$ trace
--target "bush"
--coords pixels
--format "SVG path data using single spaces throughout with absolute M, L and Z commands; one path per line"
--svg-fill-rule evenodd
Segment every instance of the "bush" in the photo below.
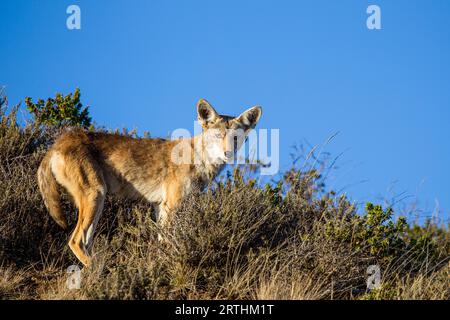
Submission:
M 66 126 L 78 126 L 87 127 L 91 126 L 92 119 L 89 116 L 89 112 L 88 107 L 83 108 L 83 106 L 80 100 L 80 90 L 77 88 L 73 94 L 71 93 L 65 96 L 59 93 L 57 93 L 55 98 L 48 98 L 44 103 L 44 99 L 39 99 L 35 104 L 29 96 L 24 100 L 27 106 L 27 110 L 32 114 L 33 114 L 36 122 L 44 125 L 61 127 Z

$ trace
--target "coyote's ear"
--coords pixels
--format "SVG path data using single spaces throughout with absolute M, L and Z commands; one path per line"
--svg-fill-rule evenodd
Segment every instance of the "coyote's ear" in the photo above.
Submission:
M 204 99 L 200 99 L 197 104 L 197 107 L 198 119 L 201 125 L 204 127 L 211 123 L 215 121 L 218 116 L 218 114 L 215 110 L 209 103 L 209 102 Z
M 259 106 L 255 106 L 249 109 L 248 109 L 241 114 L 237 119 L 240 122 L 246 127 L 246 130 L 254 128 L 259 120 L 262 114 L 262 108 Z

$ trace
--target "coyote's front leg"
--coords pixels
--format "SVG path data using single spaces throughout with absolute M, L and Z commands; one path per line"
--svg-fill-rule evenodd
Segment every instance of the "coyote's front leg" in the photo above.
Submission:
M 183 190 L 182 186 L 178 183 L 170 183 L 165 186 L 163 194 L 163 199 L 159 205 L 157 209 L 157 221 L 163 230 L 168 228 L 172 222 L 172 218 L 173 213 L 177 208 L 181 201 L 183 196 Z M 159 232 L 158 237 L 159 241 L 163 240 L 163 237 Z
M 160 226 L 163 231 L 167 230 L 168 227 L 170 223 L 170 215 L 172 214 L 173 210 L 170 209 L 165 202 L 162 202 L 158 207 L 156 210 L 156 214 L 157 222 Z M 159 231 L 158 234 L 158 239 L 159 241 L 163 241 L 165 239 L 163 235 Z

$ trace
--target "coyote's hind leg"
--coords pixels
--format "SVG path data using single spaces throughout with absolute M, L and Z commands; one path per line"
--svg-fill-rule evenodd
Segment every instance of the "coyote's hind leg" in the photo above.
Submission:
M 96 227 L 102 211 L 105 197 L 105 187 L 98 186 L 97 188 L 89 190 L 87 195 L 81 196 L 79 200 L 80 202 L 78 220 L 76 227 L 69 241 L 69 246 L 78 259 L 86 266 L 89 266 L 91 261 L 91 250 L 93 243 L 93 238 Z
M 86 152 L 82 159 L 74 159 L 70 156 L 58 154 L 54 155 L 52 159 L 52 169 L 58 182 L 70 193 L 78 210 L 78 219 L 77 224 L 69 240 L 69 246 L 75 255 L 85 266 L 89 266 L 91 261 L 90 252 L 92 245 L 94 232 L 102 211 L 106 192 L 106 186 L 100 169 L 96 162 Z

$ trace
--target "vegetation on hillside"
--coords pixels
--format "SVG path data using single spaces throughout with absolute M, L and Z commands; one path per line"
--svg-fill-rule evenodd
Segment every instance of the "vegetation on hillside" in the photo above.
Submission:
M 49 98 L 45 101 L 41 98 L 35 104 L 30 97 L 25 97 L 25 103 L 29 112 L 34 116 L 35 122 L 45 125 L 62 127 L 67 126 L 73 126 L 90 127 L 92 119 L 89 115 L 89 107 L 83 107 L 83 106 L 80 100 L 80 91 L 78 87 L 73 94 L 71 93 L 65 96 L 59 93 L 57 93 L 55 98 Z
M 212 184 L 204 191 L 193 194 L 184 200 L 176 215 L 175 223 L 167 230 L 160 230 L 152 219 L 151 207 L 144 202 L 131 202 L 108 197 L 94 246 L 94 267 L 82 271 L 81 289 L 71 290 L 66 286 L 68 266 L 78 263 L 66 244 L 70 235 L 59 228 L 51 219 L 38 192 L 36 170 L 47 148 L 65 125 L 91 126 L 88 109 L 81 109 L 78 89 L 74 95 L 62 96 L 33 104 L 31 99 L 26 100 L 29 109 L 37 118 L 23 126 L 17 123 L 17 106 L 6 112 L 6 99 L 0 96 L 0 298 L 7 299 L 265 299 L 450 299 L 450 234 L 448 226 L 441 226 L 430 220 L 420 225 L 407 223 L 403 218 L 394 219 L 392 209 L 370 204 L 361 212 L 345 197 L 326 190 L 318 170 L 303 171 L 294 167 L 277 181 L 262 185 L 241 166 Z M 381 269 L 381 285 L 374 289 L 367 289 L 368 269 L 373 264 Z M 76 219 L 75 209 L 65 194 L 62 203 L 73 227 Z M 157 241 L 158 232 L 165 233 L 166 242 Z

